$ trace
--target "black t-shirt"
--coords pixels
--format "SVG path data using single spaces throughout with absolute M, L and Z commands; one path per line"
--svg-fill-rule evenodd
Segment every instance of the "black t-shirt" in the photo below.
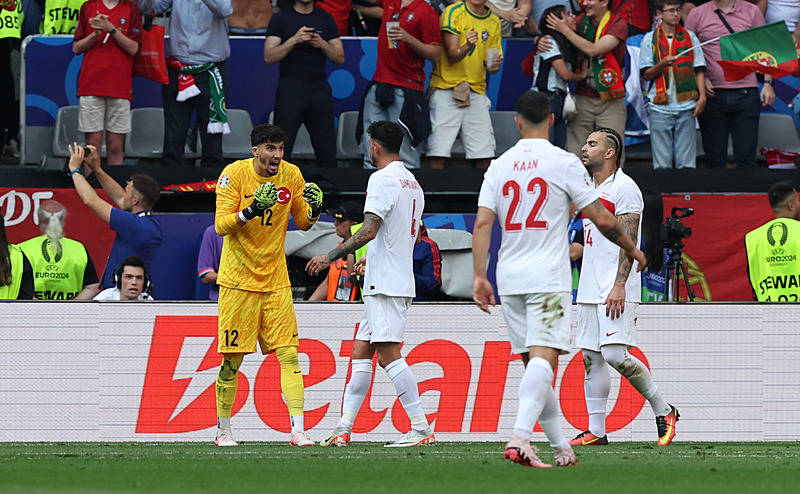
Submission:
M 314 27 L 324 40 L 328 41 L 339 37 L 337 25 L 332 16 L 322 9 L 316 8 L 309 14 L 301 14 L 293 8 L 281 11 L 273 16 L 268 26 L 266 36 L 275 36 L 280 38 L 282 43 L 294 36 L 301 27 Z M 297 75 L 324 78 L 326 57 L 322 50 L 314 47 L 308 43 L 302 43 L 293 48 L 279 64 L 281 75 Z

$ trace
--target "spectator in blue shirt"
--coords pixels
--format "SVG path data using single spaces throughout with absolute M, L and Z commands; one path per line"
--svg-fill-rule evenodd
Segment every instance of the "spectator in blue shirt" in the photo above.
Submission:
M 153 207 L 159 196 L 160 188 L 155 179 L 145 174 L 133 174 L 124 188 L 102 169 L 98 150 L 89 144 L 90 155 L 86 156 L 83 148 L 74 142 L 70 148 L 69 172 L 81 200 L 117 233 L 100 283 L 92 297 L 96 295 L 103 289 L 115 286 L 111 281 L 112 270 L 124 259 L 130 256 L 139 256 L 147 265 L 151 266 L 157 250 L 161 244 L 163 235 L 161 226 L 153 216 Z M 85 162 L 93 173 L 95 173 L 100 184 L 117 207 L 100 198 L 92 186 L 87 182 L 82 166 Z

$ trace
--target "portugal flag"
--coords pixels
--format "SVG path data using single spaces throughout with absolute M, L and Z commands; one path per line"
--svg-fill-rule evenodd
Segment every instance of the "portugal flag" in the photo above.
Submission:
M 784 21 L 778 21 L 721 37 L 719 41 L 721 56 L 719 64 L 723 69 L 726 81 L 738 80 L 754 72 L 759 72 L 771 75 L 777 78 L 792 74 L 798 71 L 798 58 L 794 43 Z

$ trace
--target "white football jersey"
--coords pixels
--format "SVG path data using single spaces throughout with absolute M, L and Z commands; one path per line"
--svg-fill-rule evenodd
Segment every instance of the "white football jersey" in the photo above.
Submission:
M 364 295 L 381 294 L 391 296 L 415 297 L 415 285 L 413 271 L 413 251 L 424 206 L 424 197 L 422 189 L 411 172 L 406 169 L 402 162 L 395 161 L 373 173 L 369 178 L 364 212 L 375 214 L 383 219 L 383 223 L 374 239 L 368 243 L 365 279 L 363 286 Z
M 571 215 L 570 203 L 574 202 L 579 210 L 595 201 L 597 196 L 588 173 L 575 155 L 553 145 L 544 139 L 521 139 L 517 144 L 491 163 L 485 174 L 477 205 L 495 211 L 502 228 L 502 239 L 499 251 L 496 275 L 499 295 L 513 295 L 572 291 L 567 230 Z
M 577 296 L 577 303 L 604 303 L 614 284 L 618 268 L 621 248 L 606 238 L 588 218 L 583 218 L 584 235 L 584 249 Z M 611 212 L 617 216 L 629 213 L 639 214 L 639 225 L 636 244 L 640 246 L 642 215 L 644 206 L 642 194 L 636 183 L 620 169 L 596 188 L 601 203 Z M 626 284 L 626 301 L 641 302 L 641 276 L 637 271 L 639 263 L 635 260 Z

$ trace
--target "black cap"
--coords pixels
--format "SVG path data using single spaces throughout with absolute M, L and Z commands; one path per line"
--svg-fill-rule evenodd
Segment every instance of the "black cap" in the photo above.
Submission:
M 353 201 L 348 201 L 335 208 L 327 210 L 328 214 L 336 219 L 343 220 L 352 220 L 358 223 L 363 222 L 363 205 Z

